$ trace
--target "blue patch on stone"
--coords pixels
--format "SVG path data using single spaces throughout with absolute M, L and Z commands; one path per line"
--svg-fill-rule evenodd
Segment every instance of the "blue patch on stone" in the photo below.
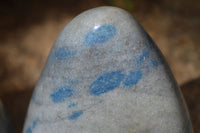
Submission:
M 137 59 L 137 64 L 140 65 L 144 62 L 144 60 L 148 59 L 149 57 L 149 52 L 145 50 L 143 50 L 141 56 L 140 54 L 138 61 Z
M 26 133 L 32 133 L 32 131 L 31 127 L 28 127 L 26 131 Z
M 103 93 L 106 93 L 110 91 L 119 86 L 121 82 L 124 78 L 124 74 L 122 74 L 122 73 L 118 71 L 114 71 L 114 72 L 107 73 L 98 77 L 97 80 L 94 81 L 90 86 L 90 94 L 98 96 Z
M 40 119 L 35 119 L 33 122 L 32 128 L 35 128 L 39 120 Z
M 98 26 L 95 26 L 85 37 L 85 43 L 90 45 L 91 46 L 92 46 L 97 43 L 103 43 L 107 41 L 116 34 L 116 28 L 114 26 L 106 24 Z
M 158 66 L 158 61 L 154 60 L 151 61 L 151 62 L 153 66 Z
M 55 56 L 57 60 L 65 60 L 67 58 L 73 57 L 75 54 L 75 52 L 71 51 L 66 51 L 66 49 L 64 48 L 59 48 L 59 49 L 55 51 Z
M 77 105 L 77 103 L 73 103 L 69 105 L 68 104 L 68 108 L 69 108 L 73 107 Z
M 32 126 L 29 126 L 26 131 L 26 133 L 32 133 L 32 131 L 36 126 L 39 120 L 40 119 L 35 119 L 33 122 Z
M 74 91 L 73 91 L 72 87 L 68 86 L 64 86 L 66 87 L 60 88 L 58 89 L 53 92 L 50 96 L 53 102 L 56 103 L 62 102 L 67 98 L 72 96 Z
M 123 81 L 124 86 L 129 87 L 130 87 L 137 84 L 142 77 L 142 72 L 140 71 L 136 71 L 134 72 L 130 72 L 130 73 L 126 78 L 124 82 Z
M 68 119 L 73 120 L 77 119 L 79 116 L 83 114 L 83 111 L 81 110 L 79 111 L 75 111 L 71 113 L 73 114 L 69 116 Z

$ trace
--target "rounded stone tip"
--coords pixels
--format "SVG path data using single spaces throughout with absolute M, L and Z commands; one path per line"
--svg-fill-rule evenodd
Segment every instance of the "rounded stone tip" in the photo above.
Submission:
M 86 21 L 85 25 L 86 24 L 92 24 L 109 22 L 122 23 L 126 22 L 127 21 L 136 21 L 135 23 L 138 23 L 136 20 L 130 13 L 123 9 L 117 7 L 107 6 L 101 6 L 103 7 L 99 7 L 95 8 L 85 11 L 76 17 L 75 20 L 77 19 L 81 19 L 81 23 L 84 23 Z M 90 23 L 91 22 L 93 23 Z
M 163 57 L 160 53 L 155 44 L 133 16 L 124 10 L 116 7 L 109 7 L 100 7 L 89 10 L 82 13 L 73 19 L 63 30 L 57 39 L 51 51 L 45 67 L 36 86 L 34 94 L 30 104 L 28 113 L 24 129 L 24 133 L 44 133 L 53 133 L 57 132 L 62 133 L 97 133 L 101 132 L 108 133 L 112 132 L 119 133 L 135 132 L 139 133 L 141 132 L 162 133 L 166 132 L 171 133 L 189 133 L 191 129 L 190 120 L 186 111 L 175 80 L 171 73 L 170 69 L 164 61 Z
M 57 41 L 64 42 L 68 45 L 72 45 L 81 47 L 82 41 L 88 45 L 90 45 L 94 46 L 94 44 L 108 42 L 106 41 L 113 37 L 111 36 L 117 36 L 117 38 L 129 38 L 130 36 L 130 32 L 132 37 L 136 38 L 137 41 L 148 40 L 149 38 L 145 31 L 136 19 L 128 12 L 123 9 L 117 7 L 107 6 L 102 6 L 85 11 L 79 15 L 77 16 L 68 23 L 60 34 L 57 40 Z M 114 43 L 117 41 L 115 38 Z

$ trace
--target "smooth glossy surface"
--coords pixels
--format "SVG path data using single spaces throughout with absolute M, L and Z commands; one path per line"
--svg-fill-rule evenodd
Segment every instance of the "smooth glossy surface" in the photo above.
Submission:
M 162 55 L 152 40 L 137 21 L 128 13 L 121 9 L 113 7 L 99 7 L 85 12 L 73 19 L 63 30 L 57 39 L 51 51 L 46 64 L 37 85 L 32 99 L 30 105 L 24 129 L 24 133 L 95 133 L 191 133 L 192 129 L 189 117 L 186 110 L 181 94 L 174 78 L 169 68 Z

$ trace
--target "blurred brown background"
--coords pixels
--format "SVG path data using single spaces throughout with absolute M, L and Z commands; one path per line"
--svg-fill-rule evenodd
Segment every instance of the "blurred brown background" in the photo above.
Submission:
M 200 133 L 200 35 L 200 0 L 175 0 L 171 1 L 167 0 L 98 0 L 31 0 L 6 0 L 4 1 L 0 1 L 0 79 L 0 96 L 9 114 L 12 121 L 15 133 L 21 133 L 26 112 L 31 95 L 34 87 L 43 67 L 48 54 L 54 42 L 62 28 L 74 17 L 83 11 L 94 7 L 106 5 L 117 6 L 126 9 L 134 15 L 144 27 L 162 51 L 171 67 L 173 72 L 182 91 L 189 109 L 194 127 L 195 133 Z

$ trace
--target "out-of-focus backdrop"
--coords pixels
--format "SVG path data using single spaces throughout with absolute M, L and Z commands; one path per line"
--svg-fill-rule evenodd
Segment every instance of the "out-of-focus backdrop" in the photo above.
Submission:
M 167 0 L 87 0 L 9 0 L 4 1 L 0 1 L 0 96 L 9 114 L 14 127 L 15 133 L 21 133 L 27 109 L 32 92 L 44 65 L 45 61 L 52 46 L 62 28 L 74 17 L 83 11 L 94 7 L 107 5 L 120 7 L 125 9 L 132 13 L 139 21 L 154 40 L 165 56 L 175 76 L 184 96 L 192 118 L 195 132 L 200 133 L 200 0 L 175 0 L 171 1 Z

